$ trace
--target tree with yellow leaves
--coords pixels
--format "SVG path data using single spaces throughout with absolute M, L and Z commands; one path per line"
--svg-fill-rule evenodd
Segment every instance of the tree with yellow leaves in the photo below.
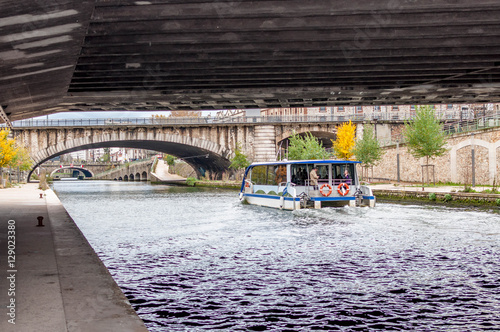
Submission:
M 337 158 L 344 160 L 351 160 L 354 155 L 355 137 L 356 125 L 352 124 L 350 119 L 349 122 L 344 123 L 339 126 L 337 130 L 337 137 L 336 141 L 332 140 L 334 152 Z
M 15 140 L 8 138 L 10 131 L 5 129 L 0 131 L 0 187 L 4 188 L 3 187 L 3 167 L 9 166 L 14 158 L 18 151 L 18 148 L 16 147 Z
M 26 171 L 30 170 L 33 165 L 33 161 L 30 156 L 28 149 L 23 146 L 18 146 L 16 155 L 12 158 L 10 165 L 10 166 L 14 167 L 18 167 L 20 171 Z
M 18 147 L 16 147 L 15 140 L 7 138 L 10 133 L 10 130 L 5 129 L 0 131 L 0 167 L 5 167 L 10 165 L 13 159 L 16 155 L 18 151 Z

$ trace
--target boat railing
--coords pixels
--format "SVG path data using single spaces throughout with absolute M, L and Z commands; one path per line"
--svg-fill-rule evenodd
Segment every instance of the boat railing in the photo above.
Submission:
M 341 183 L 345 183 L 349 185 L 353 184 L 352 183 L 352 179 L 333 179 L 332 181 L 332 185 L 335 186 L 337 186 L 341 184 Z

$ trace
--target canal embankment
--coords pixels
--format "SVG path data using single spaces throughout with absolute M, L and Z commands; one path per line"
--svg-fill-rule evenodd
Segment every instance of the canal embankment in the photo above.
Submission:
M 464 186 L 445 186 L 423 187 L 416 184 L 408 184 L 388 183 L 386 184 L 374 184 L 370 185 L 374 194 L 379 202 L 389 201 L 392 202 L 423 202 L 434 205 L 447 205 L 455 207 L 467 207 L 471 206 L 484 207 L 500 207 L 500 194 L 487 193 L 483 187 L 470 188 L 472 192 L 464 191 Z
M 119 331 L 142 332 L 147 330 L 143 322 L 134 311 L 127 299 L 95 252 L 52 190 L 40 191 L 37 183 L 29 183 L 17 188 L 0 190 L 0 305 L 0 331 Z
M 379 202 L 413 202 L 426 203 L 434 205 L 447 205 L 455 207 L 483 206 L 486 207 L 500 207 L 500 194 L 496 194 L 483 192 L 486 188 L 480 187 L 475 188 L 475 192 L 465 192 L 463 186 L 444 186 L 422 187 L 414 183 L 408 184 L 386 183 L 380 184 L 370 184 L 374 194 Z M 241 186 L 241 182 L 227 181 L 205 181 L 197 180 L 193 186 L 200 187 L 219 188 L 240 190 Z

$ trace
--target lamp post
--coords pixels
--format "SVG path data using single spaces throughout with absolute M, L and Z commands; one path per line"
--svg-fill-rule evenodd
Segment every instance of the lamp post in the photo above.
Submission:
M 400 161 L 399 144 L 399 140 L 396 144 L 397 156 L 397 182 L 400 183 Z
M 472 176 L 472 187 L 475 187 L 475 156 L 474 137 L 474 133 L 471 133 L 471 158 Z

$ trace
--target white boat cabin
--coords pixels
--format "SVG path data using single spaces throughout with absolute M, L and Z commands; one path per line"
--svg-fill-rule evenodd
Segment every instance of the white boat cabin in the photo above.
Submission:
M 241 187 L 240 198 L 246 203 L 292 210 L 309 207 L 318 208 L 329 206 L 341 206 L 346 205 L 357 206 L 375 206 L 375 199 L 370 188 L 359 183 L 356 166 L 360 162 L 333 160 L 298 160 L 263 163 L 254 163 L 247 168 Z

